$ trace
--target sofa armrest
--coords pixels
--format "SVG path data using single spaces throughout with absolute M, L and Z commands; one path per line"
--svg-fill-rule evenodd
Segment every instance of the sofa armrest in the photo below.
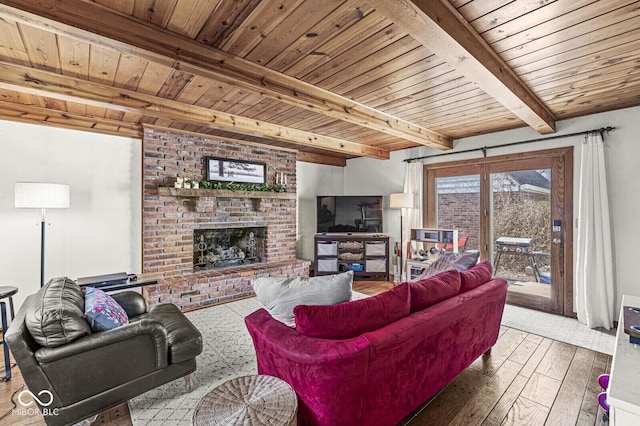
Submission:
M 151 339 L 152 344 L 149 345 L 149 351 L 153 351 L 155 357 L 157 369 L 164 368 L 168 365 L 168 357 L 167 334 L 166 330 L 163 324 L 152 319 L 145 318 L 114 329 L 95 333 L 78 339 L 70 343 L 56 347 L 44 347 L 35 352 L 36 360 L 41 364 L 52 363 L 75 355 L 98 351 L 105 347 L 112 345 L 122 345 L 122 355 L 127 357 L 128 353 L 126 349 L 127 341 L 138 336 L 148 335 Z
M 292 362 L 303 364 L 318 365 L 319 363 L 330 364 L 336 361 L 343 361 L 348 357 L 364 357 L 368 356 L 369 345 L 368 341 L 360 336 L 352 339 L 342 340 L 323 339 L 306 336 L 272 318 L 266 310 L 261 309 L 245 317 L 245 323 L 249 332 L 253 339 L 256 351 L 261 347 L 266 346 L 271 350 L 278 351 L 280 356 L 285 357 Z
M 245 317 L 245 323 L 253 340 L 256 353 L 259 374 L 266 374 L 278 377 L 289 383 L 296 392 L 300 401 L 298 417 L 302 424 L 331 424 L 336 426 L 356 424 L 360 424 L 361 408 L 366 397 L 367 376 L 370 362 L 370 349 L 368 341 L 362 336 L 344 340 L 335 340 L 307 337 L 273 319 L 266 310 L 261 309 Z
M 117 293 L 112 295 L 113 299 L 124 309 L 128 317 L 130 318 L 146 313 L 147 309 L 146 301 L 142 295 L 136 292 L 132 291 L 123 291 L 125 292 Z

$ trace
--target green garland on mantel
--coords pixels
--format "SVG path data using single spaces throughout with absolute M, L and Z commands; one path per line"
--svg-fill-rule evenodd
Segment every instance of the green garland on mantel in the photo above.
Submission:
M 282 193 L 286 192 L 286 188 L 279 184 L 274 184 L 272 185 L 267 183 L 261 184 L 226 182 L 216 182 L 203 181 L 199 182 L 199 189 L 229 190 L 230 191 L 250 191 L 271 192 Z

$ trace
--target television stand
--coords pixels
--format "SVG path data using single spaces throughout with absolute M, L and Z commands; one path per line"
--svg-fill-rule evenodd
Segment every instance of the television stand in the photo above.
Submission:
M 334 274 L 351 270 L 354 274 L 354 279 L 389 280 L 389 236 L 382 234 L 346 234 L 316 234 L 314 240 L 314 263 L 316 276 Z

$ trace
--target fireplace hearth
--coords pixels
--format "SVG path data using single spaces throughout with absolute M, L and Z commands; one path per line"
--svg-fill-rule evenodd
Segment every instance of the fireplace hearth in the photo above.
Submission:
M 266 227 L 240 227 L 238 228 L 204 229 L 194 231 L 194 271 L 223 268 L 264 262 L 265 252 L 265 239 Z

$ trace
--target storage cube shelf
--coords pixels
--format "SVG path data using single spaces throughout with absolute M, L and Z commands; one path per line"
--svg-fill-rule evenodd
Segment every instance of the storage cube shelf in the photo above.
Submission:
M 364 245 L 367 256 L 386 256 L 387 250 L 387 243 L 383 241 L 365 241 Z
M 385 235 L 375 234 L 350 235 L 346 234 L 316 234 L 314 243 L 315 247 L 314 253 L 315 275 L 322 275 L 333 274 L 350 270 L 354 272 L 354 279 L 376 279 L 389 280 L 389 237 Z
M 335 242 L 317 242 L 316 245 L 317 256 L 331 256 L 335 257 L 338 253 L 338 244 Z
M 338 270 L 338 260 L 335 258 L 327 258 L 329 259 L 320 258 L 316 263 L 316 269 L 317 273 L 336 273 Z

